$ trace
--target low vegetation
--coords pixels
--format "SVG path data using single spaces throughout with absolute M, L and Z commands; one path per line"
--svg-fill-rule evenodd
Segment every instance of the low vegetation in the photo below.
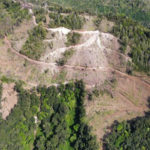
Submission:
M 57 61 L 56 61 L 58 66 L 62 66 L 66 64 L 69 58 L 71 58 L 75 51 L 73 50 L 75 49 L 68 49 L 70 50 L 66 50 L 63 54 L 62 58 L 61 58 Z
M 1 0 L 0 3 L 0 37 L 3 37 L 8 34 L 12 32 L 14 27 L 14 26 L 18 26 L 24 19 L 28 19 L 30 17 L 28 13 L 28 10 L 26 9 L 21 9 L 21 7 L 19 3 L 16 3 L 10 0 Z
M 1 108 L 2 96 L 3 87 L 1 83 L 0 84 L 0 110 Z M 1 119 L 1 112 L 0 114 L 0 121 Z
M 36 18 L 36 23 L 40 23 L 41 22 L 46 23 L 46 16 L 45 16 L 47 12 L 46 12 L 44 8 L 35 8 L 34 10 L 34 14 Z
M 48 6 L 49 11 L 51 11 L 59 13 L 72 13 L 73 10 L 70 8 L 65 8 L 60 5 L 55 4 L 53 3 L 49 3 L 49 8 Z
M 44 87 L 40 87 L 36 90 L 27 91 L 22 88 L 21 84 L 16 84 L 15 89 L 18 93 L 18 103 L 7 118 L 6 120 L 2 120 L 0 124 L 0 134 L 1 132 L 0 141 L 0 149 L 23 150 L 32 150 L 30 149 L 39 150 L 49 150 L 47 149 L 56 150 L 83 150 L 87 149 L 92 150 L 98 150 L 98 146 L 96 142 L 96 138 L 91 134 L 91 129 L 85 122 L 85 110 L 83 105 L 84 103 L 84 97 L 85 93 L 83 81 L 78 81 L 74 83 L 70 83 L 66 85 L 61 85 L 57 88 L 53 86 L 48 88 Z
M 66 16 L 64 16 L 59 13 L 50 13 L 49 16 L 51 20 L 49 24 L 49 27 L 53 28 L 60 27 L 65 27 L 71 29 L 81 29 L 83 24 L 83 19 L 81 19 L 81 17 L 75 12 L 72 13 Z
M 46 35 L 47 32 L 45 28 L 44 29 L 40 23 L 39 25 L 35 27 L 30 31 L 29 32 L 29 36 L 22 48 L 22 51 L 21 49 L 20 53 L 25 55 L 29 57 L 30 58 L 38 60 L 41 56 L 41 55 L 44 51 L 44 47 L 43 40 L 45 39 Z

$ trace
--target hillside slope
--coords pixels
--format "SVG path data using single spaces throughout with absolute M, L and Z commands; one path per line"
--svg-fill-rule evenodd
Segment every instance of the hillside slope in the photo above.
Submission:
M 140 22 L 145 25 L 148 26 L 150 25 L 150 1 L 148 0 L 135 0 L 129 1 L 125 0 L 119 1 L 121 0 L 79 0 L 81 1 L 73 0 L 49 0 L 39 1 L 41 0 L 36 1 L 32 0 L 27 0 L 30 2 L 41 4 L 47 3 L 51 5 L 52 3 L 57 4 L 64 7 L 70 7 L 76 9 L 74 10 L 86 11 L 91 13 L 100 14 L 107 14 L 105 15 L 111 14 L 112 16 L 112 14 L 116 15 L 116 14 L 120 15 L 124 15 L 130 17 L 135 20 Z
M 113 20 L 103 17 L 102 18 L 85 13 L 70 12 L 70 9 L 63 8 L 66 12 L 59 12 L 55 6 L 52 10 L 42 4 L 40 8 L 38 2 L 36 6 L 28 3 L 18 3 L 7 0 L 5 4 L 4 0 L 0 10 L 5 11 L 9 14 L 10 4 L 15 7 L 11 12 L 9 17 L 13 20 L 16 9 L 29 15 L 26 17 L 22 17 L 21 21 L 17 24 L 13 24 L 11 32 L 9 30 L 1 36 L 0 43 L 0 111 L 2 114 L 2 123 L 0 123 L 0 130 L 3 136 L 1 136 L 0 148 L 8 150 L 12 149 L 27 150 L 46 150 L 50 149 L 59 150 L 84 150 L 88 148 L 91 150 L 97 150 L 96 138 L 92 135 L 97 135 L 97 142 L 102 150 L 104 135 L 110 132 L 112 123 L 117 120 L 119 122 L 137 117 L 142 116 L 149 110 L 150 78 L 148 75 L 149 61 L 149 29 L 139 25 L 134 22 L 127 22 L 117 17 Z M 138 72 L 131 67 L 134 63 L 133 58 L 139 62 L 142 68 L 146 64 L 147 68 L 147 72 Z M 59 3 L 68 7 L 74 6 L 75 1 L 65 1 Z M 133 56 L 129 55 L 133 47 L 138 43 L 138 47 Z M 117 5 L 119 1 L 107 1 L 108 6 Z M 83 7 L 88 0 L 80 1 L 76 7 Z M 142 6 L 147 7 L 139 1 L 139 5 L 133 5 L 133 9 L 139 7 L 138 13 Z M 90 0 L 88 7 L 94 12 L 95 7 Z M 120 48 L 126 44 L 126 51 L 123 53 Z M 122 0 L 123 9 L 127 8 L 129 3 L 124 4 Z M 126 14 L 126 10 L 120 10 L 116 9 Z M 107 33 L 107 25 L 111 33 Z M 140 22 L 146 19 L 140 18 Z M 116 23 L 120 19 L 122 23 Z M 148 6 L 143 13 L 147 12 Z M 99 2 L 95 0 L 95 5 Z M 88 125 L 93 127 L 91 130 Z M 123 42 L 129 41 L 129 43 L 123 43 Z M 129 15 L 133 17 L 131 12 Z M 3 17 L 5 20 L 7 15 Z M 114 31 L 118 31 L 113 35 Z M 58 0 L 54 2 L 61 2 Z M 8 4 L 8 11 L 6 8 Z M 104 33 L 103 29 L 105 25 Z

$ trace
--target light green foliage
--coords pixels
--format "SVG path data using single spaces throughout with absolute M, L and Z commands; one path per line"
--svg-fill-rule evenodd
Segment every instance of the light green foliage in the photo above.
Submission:
M 60 85 L 58 88 L 52 87 L 47 88 L 43 87 L 39 88 L 38 90 L 41 95 L 41 112 L 39 113 L 42 113 L 44 117 L 40 118 L 39 117 L 41 123 L 39 124 L 38 133 L 36 137 L 35 144 L 35 150 L 39 150 L 42 148 L 46 150 L 50 149 L 53 150 L 75 150 L 73 149 L 80 150 L 88 149 L 91 150 L 97 150 L 98 148 L 97 143 L 96 145 L 95 140 L 91 134 L 90 136 L 90 129 L 88 129 L 88 126 L 81 121 L 81 119 L 85 114 L 84 108 L 83 107 L 84 87 L 83 82 L 79 81 L 74 84 L 75 83 L 70 83 L 66 85 Z M 54 111 L 49 111 L 48 105 L 52 107 L 49 108 Z M 91 142 L 90 146 L 88 143 L 90 143 Z M 84 132 L 81 130 L 85 130 Z

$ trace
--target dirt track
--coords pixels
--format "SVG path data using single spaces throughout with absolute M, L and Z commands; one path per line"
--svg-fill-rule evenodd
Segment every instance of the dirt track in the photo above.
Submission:
M 110 67 L 100 67 L 102 66 L 96 67 L 91 67 L 83 66 L 79 66 L 65 65 L 61 67 L 59 66 L 55 63 L 49 63 L 38 61 L 31 59 L 26 56 L 22 54 L 21 54 L 14 49 L 12 47 L 10 42 L 5 35 L 5 42 L 10 50 L 18 56 L 21 57 L 26 60 L 33 64 L 39 65 L 42 66 L 52 66 L 56 68 L 57 69 L 62 68 L 66 68 L 78 70 L 91 70 L 95 71 L 97 70 L 110 71 L 114 71 L 114 72 L 126 77 L 128 77 L 128 78 L 136 80 L 140 78 L 139 77 L 133 76 L 128 75 L 120 71 Z M 150 84 L 143 80 L 141 80 L 146 86 L 150 87 Z M 82 43 L 81 45 L 71 46 L 72 47 L 84 46 L 83 45 Z

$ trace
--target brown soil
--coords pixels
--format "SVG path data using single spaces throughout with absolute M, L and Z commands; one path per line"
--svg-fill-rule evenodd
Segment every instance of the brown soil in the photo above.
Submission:
M 8 84 L 4 83 L 6 84 L 3 84 L 3 89 L 2 98 L 1 107 L 2 109 L 0 111 L 2 114 L 2 118 L 5 119 L 6 119 L 6 118 L 17 103 L 17 94 L 14 90 L 14 83 Z

